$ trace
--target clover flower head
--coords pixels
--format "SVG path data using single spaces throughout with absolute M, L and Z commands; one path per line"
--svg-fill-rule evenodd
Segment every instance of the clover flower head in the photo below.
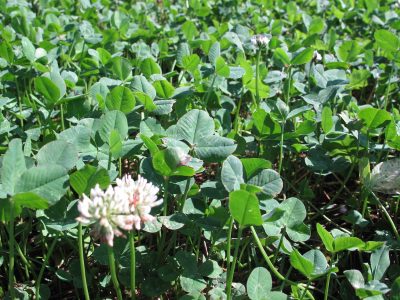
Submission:
M 116 180 L 117 185 L 115 189 L 119 191 L 120 194 L 125 194 L 128 200 L 131 214 L 133 218 L 134 226 L 138 231 L 141 227 L 141 224 L 149 221 L 153 221 L 154 217 L 150 214 L 151 208 L 160 205 L 163 201 L 161 198 L 159 201 L 157 195 L 160 189 L 158 188 L 144 178 L 139 175 L 137 182 L 133 180 L 130 175 L 126 175 L 121 179 Z
M 256 47 L 262 48 L 266 48 L 268 45 L 271 37 L 269 36 L 271 35 L 262 34 L 258 34 L 253 36 L 252 35 L 250 42 Z
M 375 166 L 371 172 L 370 183 L 370 188 L 375 191 L 387 194 L 400 194 L 400 158 L 395 158 L 379 163 Z
M 313 56 L 314 60 L 318 62 L 322 60 L 322 56 L 321 55 L 318 51 L 314 51 Z
M 83 224 L 90 224 L 94 223 L 94 227 L 93 232 L 96 238 L 98 238 L 112 247 L 113 245 L 114 236 L 123 236 L 122 230 L 132 230 L 135 218 L 130 213 L 130 207 L 128 199 L 126 198 L 124 194 L 110 186 L 104 192 L 97 184 L 95 188 L 91 189 L 89 197 L 84 194 L 78 204 L 78 210 L 80 215 L 76 220 Z

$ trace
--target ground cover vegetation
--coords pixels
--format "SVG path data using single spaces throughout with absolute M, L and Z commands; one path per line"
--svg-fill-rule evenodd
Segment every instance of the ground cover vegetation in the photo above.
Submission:
M 300 299 L 400 299 L 399 224 L 400 161 L 399 64 L 400 2 L 388 0 L 318 0 L 188 1 L 30 0 L 0 0 L 0 299 L 240 299 L 263 300 Z

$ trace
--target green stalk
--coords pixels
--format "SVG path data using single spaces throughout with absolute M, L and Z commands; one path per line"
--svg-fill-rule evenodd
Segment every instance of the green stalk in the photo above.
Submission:
M 271 271 L 278 279 L 290 285 L 298 287 L 300 289 L 304 290 L 305 288 L 303 285 L 299 284 L 288 279 L 281 274 L 275 267 L 265 251 L 261 242 L 254 227 L 250 225 L 250 228 L 252 232 L 253 238 L 254 238 L 259 249 L 263 257 Z M 310 299 L 314 299 L 313 295 L 311 294 L 309 290 L 305 289 L 307 290 L 306 292 L 308 296 Z
M 227 262 L 227 274 L 229 274 L 230 264 L 230 260 L 231 246 L 231 242 L 233 226 L 233 219 L 234 218 L 230 217 L 229 222 L 229 226 L 227 238 L 227 246 L 226 250 Z
M 380 208 L 387 219 L 397 240 L 400 241 L 400 236 L 397 229 L 395 224 L 393 220 L 388 212 L 380 200 L 375 194 L 374 192 L 368 189 L 369 193 L 373 196 L 374 200 L 377 201 L 379 208 Z
M 291 84 L 292 77 L 291 66 L 289 66 L 288 69 L 288 86 L 287 88 L 285 98 L 287 106 L 289 103 L 290 96 Z
M 85 300 L 90 300 L 87 284 L 84 259 L 83 243 L 82 226 L 79 222 L 78 229 L 78 240 L 79 256 L 80 268 L 82 280 L 82 285 L 84 293 Z
M 64 111 L 63 104 L 60 104 L 60 110 L 61 126 L 63 132 L 65 130 L 64 117 Z
M 281 231 L 281 235 L 278 246 L 275 251 L 273 259 L 272 261 L 274 265 L 276 261 L 279 253 L 280 248 L 282 247 L 284 235 L 284 228 L 282 233 Z
M 240 118 L 240 111 L 242 103 L 242 97 L 240 97 L 238 105 L 236 109 L 235 115 L 234 126 L 234 130 L 237 134 L 238 133 Z
M 278 169 L 278 173 L 281 174 L 283 160 L 284 154 L 283 150 L 284 140 L 284 131 L 285 123 L 284 120 L 281 124 L 281 128 L 280 143 L 280 149 L 279 160 Z
M 163 204 L 163 215 L 165 216 L 167 215 L 168 207 L 168 191 L 169 177 L 165 177 L 164 182 L 164 187 Z
M 15 299 L 14 284 L 14 258 L 15 260 L 14 253 L 14 204 L 11 200 L 10 211 L 9 232 L 9 272 L 8 276 L 9 284 L 9 292 L 11 299 Z
M 49 248 L 43 263 L 40 270 L 38 277 L 36 281 L 35 288 L 35 293 L 36 299 L 40 299 L 40 286 L 43 275 L 46 267 L 49 261 L 50 256 L 51 256 L 57 241 L 59 234 L 58 232 L 56 236 L 53 240 Z
M 237 260 L 239 247 L 242 234 L 243 228 L 239 226 L 237 238 L 235 245 L 234 254 L 233 260 L 230 269 L 227 282 L 226 287 L 227 300 L 231 300 L 232 298 L 231 290 L 232 286 L 232 283 L 234 275 L 235 268 Z
M 129 233 L 130 253 L 130 279 L 131 295 L 131 299 L 134 300 L 136 295 L 135 294 L 135 275 L 136 261 L 135 252 L 134 235 L 133 230 Z
M 217 75 L 216 72 L 213 76 L 212 82 L 207 91 L 207 94 L 206 92 L 204 99 L 203 97 L 203 102 L 204 108 L 207 108 L 207 104 L 213 88 Z
M 260 104 L 259 86 L 259 65 L 261 54 L 261 49 L 259 49 L 257 50 L 256 63 L 256 100 L 257 108 L 259 108 Z
M 109 266 L 111 274 L 111 278 L 114 286 L 114 288 L 117 294 L 117 298 L 118 300 L 122 300 L 123 299 L 117 276 L 116 272 L 115 259 L 114 252 L 112 247 L 108 246 L 107 248 L 108 250 Z
M 332 272 L 329 272 L 327 276 L 326 281 L 324 293 L 324 300 L 327 300 L 329 295 L 330 280 Z M 332 267 L 333 263 L 335 254 L 333 253 L 331 258 L 330 265 L 330 270 Z

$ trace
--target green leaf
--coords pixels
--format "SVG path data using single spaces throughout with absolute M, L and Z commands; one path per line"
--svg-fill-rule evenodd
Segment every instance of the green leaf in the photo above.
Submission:
M 98 183 L 101 189 L 106 189 L 110 184 L 110 179 L 107 170 L 100 167 L 96 167 L 86 164 L 83 168 L 71 174 L 70 179 L 70 183 L 72 187 L 80 196 L 83 194 L 89 195 L 91 189 L 95 187 Z
M 119 110 L 126 114 L 131 112 L 135 106 L 135 98 L 133 93 L 127 88 L 122 86 L 118 86 L 114 88 L 113 88 L 111 92 L 107 96 L 106 101 L 106 105 L 109 110 Z
M 166 80 L 158 80 L 153 83 L 153 87 L 155 88 L 157 96 L 164 99 L 168 99 L 173 95 L 174 91 L 174 87 Z
M 350 82 L 347 86 L 347 88 L 354 89 L 359 89 L 367 86 L 368 84 L 368 79 L 371 75 L 371 73 L 367 70 L 361 69 L 363 70 L 353 70 L 350 76 Z
M 161 69 L 159 65 L 150 57 L 143 60 L 140 65 L 140 70 L 142 71 L 143 75 L 147 77 L 148 79 L 151 75 L 156 74 L 161 74 Z
M 144 76 L 140 75 L 135 75 L 130 86 L 133 91 L 142 92 L 146 94 L 153 100 L 155 99 L 156 95 L 156 91 L 155 89 Z
M 295 54 L 292 59 L 290 63 L 293 65 L 300 65 L 305 64 L 311 61 L 313 57 L 314 50 L 311 48 L 307 48 Z
M 272 166 L 271 162 L 265 159 L 259 158 L 242 158 L 241 161 L 243 165 L 245 172 L 246 178 L 248 179 L 252 177 L 260 171 L 264 169 L 268 169 Z
M 313 274 L 314 267 L 313 263 L 309 260 L 301 255 L 297 250 L 298 249 L 293 249 L 293 250 L 290 255 L 290 261 L 292 266 L 301 273 L 308 278 L 311 278 L 312 272 Z
M 359 53 L 360 53 L 361 49 L 357 42 L 355 41 L 346 41 L 341 44 L 337 50 L 337 55 L 342 61 L 347 62 L 352 62 L 356 60 Z
M 217 136 L 218 135 L 207 136 L 201 137 L 196 147 L 195 148 L 195 152 L 200 159 L 209 162 L 219 162 L 225 159 L 236 150 L 237 146 L 233 140 L 229 138 Z
M 383 127 L 390 123 L 391 119 L 391 117 L 390 113 L 385 110 L 375 108 L 371 107 L 368 107 L 363 109 L 358 112 L 358 116 L 364 123 L 368 129 L 375 129 L 381 127 Z
M 120 112 L 121 111 L 113 110 L 115 111 L 110 111 L 105 114 L 101 119 L 101 126 L 99 130 L 100 137 L 101 137 L 104 142 L 108 142 L 109 141 L 109 137 L 112 131 L 115 129 L 119 132 L 121 139 L 125 139 L 128 133 L 128 126 L 127 119 L 124 113 Z
M 361 272 L 357 270 L 346 270 L 343 272 L 346 277 L 354 289 L 358 290 L 356 289 L 364 288 L 365 284 L 364 278 Z
M 64 167 L 57 165 L 40 165 L 42 166 L 33 167 L 27 170 L 21 175 L 20 179 L 17 183 L 15 189 L 15 193 L 22 193 L 29 192 L 34 193 L 48 200 L 49 204 L 52 205 L 59 201 L 60 198 L 65 194 L 67 187 L 68 175 L 66 170 Z
M 253 269 L 249 277 L 248 278 L 246 286 L 247 290 L 248 297 L 252 300 L 263 300 L 270 299 L 265 296 L 271 291 L 272 285 L 272 278 L 268 270 L 262 267 L 258 267 Z
M 117 56 L 112 59 L 112 67 L 111 69 L 113 73 L 119 80 L 124 81 L 130 77 L 132 71 L 132 67 L 129 61 L 123 57 Z
M 219 42 L 215 42 L 210 48 L 208 55 L 209 60 L 211 64 L 215 67 L 216 66 L 217 58 L 220 57 L 221 53 L 220 47 L 220 43 Z
M 386 51 L 390 53 L 392 52 L 396 52 L 400 47 L 400 40 L 398 36 L 387 30 L 383 29 L 379 30 L 377 30 L 374 34 L 375 40 L 379 47 Z
M 48 200 L 34 193 L 30 192 L 25 192 L 27 193 L 19 193 L 13 196 L 12 199 L 13 201 L 15 206 L 24 207 L 32 209 L 46 209 L 49 207 Z
M 140 134 L 140 138 L 141 138 L 145 145 L 149 150 L 151 155 L 154 156 L 159 150 L 156 143 L 150 138 L 143 134 Z
M 223 272 L 222 268 L 220 267 L 216 261 L 212 260 L 206 260 L 206 261 L 202 263 L 199 267 L 199 270 L 200 274 L 206 277 L 211 278 L 219 278 L 219 277 Z
M 230 71 L 229 67 L 228 66 L 225 62 L 225 61 L 222 57 L 218 57 L 216 61 L 215 71 L 217 75 L 221 76 L 222 77 L 229 77 Z
M 22 37 L 21 39 L 22 49 L 23 53 L 25 56 L 31 63 L 35 61 L 35 48 L 31 41 L 26 37 Z
M 331 108 L 327 106 L 325 106 L 322 111 L 321 120 L 321 125 L 324 132 L 324 133 L 328 133 L 332 129 L 333 125 L 332 112 Z
M 353 249 L 354 248 L 359 249 L 357 248 L 363 247 L 364 243 L 363 241 L 358 238 L 354 237 L 343 237 L 341 236 L 334 239 L 333 246 L 334 252 L 339 252 L 345 250 Z
M 183 139 L 192 144 L 198 144 L 201 138 L 213 134 L 214 130 L 214 123 L 213 119 L 209 116 L 207 112 L 196 109 L 191 110 L 179 119 L 176 125 L 176 129 L 177 135 L 179 139 Z
M 249 192 L 241 190 L 230 192 L 229 197 L 229 209 L 232 216 L 241 226 L 253 225 L 258 226 L 262 224 L 262 220 L 260 211 L 259 206 L 259 202 L 256 196 Z
M 392 295 L 391 300 L 400 300 L 400 276 L 394 280 L 394 281 L 392 285 L 391 290 Z
M 222 166 L 221 175 L 221 180 L 226 190 L 229 192 L 240 189 L 240 184 L 244 183 L 243 174 L 243 167 L 241 161 L 236 157 L 232 155 L 230 155 L 224 162 Z
M 286 53 L 282 48 L 278 48 L 274 50 L 273 58 L 278 60 L 282 62 L 283 64 L 289 66 L 291 62 L 289 57 Z
M 122 143 L 120 135 L 118 131 L 114 129 L 113 131 L 112 129 L 109 139 L 109 150 L 112 155 L 114 159 L 118 158 L 122 150 Z
M 10 195 L 14 195 L 15 186 L 19 180 L 19 178 L 26 169 L 25 159 L 22 147 L 22 143 L 20 139 L 14 139 L 9 142 L 8 148 L 2 160 L 1 178 L 2 186 L 2 190 L 6 193 Z
M 166 177 L 177 176 L 181 176 L 190 177 L 195 174 L 195 170 L 190 167 L 181 165 L 180 151 L 183 150 L 173 147 L 169 147 L 169 148 L 159 151 L 153 156 L 152 161 L 154 169 L 161 175 Z
M 371 262 L 371 269 L 373 277 L 374 280 L 378 280 L 378 281 L 382 279 L 386 271 L 390 265 L 389 251 L 388 247 L 384 246 L 372 252 L 370 260 Z
M 52 82 L 49 78 L 45 77 L 38 77 L 34 79 L 35 86 L 35 90 L 39 93 L 47 100 L 47 104 L 52 105 L 54 105 L 60 98 L 60 91 L 57 86 L 57 85 Z
M 325 247 L 329 252 L 333 253 L 334 251 L 333 245 L 334 239 L 332 235 L 325 229 L 323 228 L 321 224 L 317 223 L 316 227 L 317 229 L 318 234 L 320 237 Z
M 184 56 L 182 59 L 182 67 L 186 70 L 190 72 L 195 72 L 193 71 L 197 70 L 198 66 L 199 65 L 201 60 L 197 54 L 190 54 L 192 55 Z
M 49 143 L 42 147 L 39 151 L 36 156 L 38 163 L 38 165 L 55 164 L 62 166 L 68 170 L 72 169 L 76 164 L 78 160 L 78 152 L 75 146 L 72 144 L 62 140 L 57 140 Z
M 279 174 L 275 171 L 271 169 L 264 169 L 256 175 L 249 180 L 248 181 L 249 184 L 255 185 L 261 187 L 263 192 L 264 193 L 271 197 L 274 197 L 278 195 L 282 190 L 283 186 L 283 182 Z

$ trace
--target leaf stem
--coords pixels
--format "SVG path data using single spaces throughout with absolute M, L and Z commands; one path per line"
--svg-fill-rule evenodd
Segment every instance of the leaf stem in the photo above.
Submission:
M 324 293 L 324 300 L 327 300 L 329 296 L 330 279 L 331 277 L 332 272 L 329 272 L 327 276 L 326 281 Z M 332 269 L 334 259 L 335 255 L 335 253 L 333 253 L 330 262 L 330 269 Z
M 108 251 L 109 265 L 111 276 L 112 281 L 114 286 L 114 288 L 117 294 L 117 298 L 118 300 L 122 300 L 123 299 L 120 287 L 118 280 L 116 271 L 115 258 L 114 254 L 113 247 L 107 246 Z
M 259 108 L 260 104 L 259 84 L 259 65 L 261 54 L 261 49 L 259 49 L 257 50 L 256 63 L 256 100 L 257 108 Z
M 278 165 L 278 173 L 281 174 L 283 160 L 284 154 L 283 150 L 284 140 L 284 133 L 285 123 L 284 120 L 281 124 L 280 144 L 279 164 Z
M 261 242 L 254 227 L 250 225 L 250 228 L 252 232 L 253 238 L 254 238 L 259 249 L 263 257 L 271 271 L 278 279 L 290 285 L 298 287 L 300 289 L 304 290 L 305 288 L 303 285 L 299 284 L 288 279 L 283 276 L 275 267 L 265 251 Z M 313 295 L 312 295 L 308 289 L 306 289 L 307 291 L 306 292 L 308 296 L 310 299 L 314 299 Z
M 239 226 L 237 238 L 235 245 L 234 254 L 233 260 L 229 271 L 228 278 L 227 282 L 226 287 L 227 300 L 231 300 L 232 299 L 232 295 L 231 291 L 233 278 L 238 255 L 239 247 L 243 229 L 241 226 Z
M 136 257 L 134 239 L 134 234 L 133 230 L 129 233 L 130 253 L 130 279 L 131 295 L 131 299 L 134 300 L 136 295 L 135 294 L 135 285 L 136 287 L 135 281 L 136 261 Z
M 82 284 L 84 293 L 85 300 L 90 300 L 87 284 L 84 259 L 83 243 L 82 226 L 79 222 L 78 229 L 78 240 L 79 256 L 80 268 L 82 280 Z
M 14 253 L 14 247 L 15 249 L 14 242 L 14 204 L 12 200 L 10 200 L 11 204 L 10 207 L 10 211 L 9 232 L 9 272 L 8 276 L 9 286 L 9 292 L 11 299 L 15 299 L 14 282 L 14 264 L 15 260 Z
M 227 274 L 229 274 L 230 264 L 231 242 L 233 226 L 233 219 L 234 218 L 230 217 L 229 222 L 229 226 L 227 236 L 227 245 L 226 249 L 227 263 Z
M 52 254 L 58 238 L 59 236 L 59 232 L 58 232 L 52 242 L 49 248 L 43 263 L 41 267 L 40 271 L 35 284 L 35 293 L 36 299 L 40 299 L 40 286 L 43 275 L 46 267 L 49 261 L 49 259 Z

